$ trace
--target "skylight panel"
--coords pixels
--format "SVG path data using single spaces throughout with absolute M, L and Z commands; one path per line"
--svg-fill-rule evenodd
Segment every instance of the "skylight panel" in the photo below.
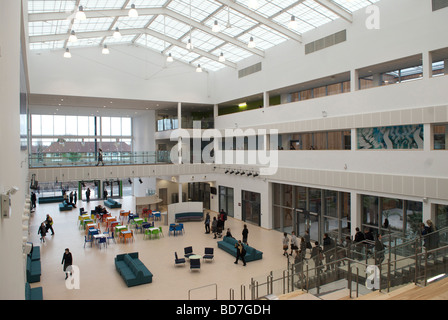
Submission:
M 73 24 L 72 30 L 75 30 L 75 32 L 88 32 L 95 31 L 108 30 L 113 22 L 115 20 L 111 17 L 107 17 L 103 18 L 90 18 L 85 20 L 79 21 L 80 20 L 75 20 Z
M 29 0 L 28 3 L 28 12 L 31 13 L 55 12 L 64 12 L 73 11 L 75 7 L 76 3 L 76 1 L 59 1 L 53 0 L 55 1 L 41 0 L 40 1 L 34 0 Z
M 224 28 L 222 32 L 228 35 L 233 37 L 238 35 L 253 27 L 258 24 L 258 22 L 231 9 L 229 11 L 225 10 L 221 11 L 214 17 L 220 21 L 224 21 Z
M 195 47 L 208 52 L 220 45 L 224 43 L 224 41 L 200 30 L 195 29 L 192 33 L 191 41 L 194 47 Z M 187 41 L 190 38 L 188 37 Z
M 194 63 L 196 67 L 199 63 L 201 65 L 201 69 L 202 68 L 209 71 L 216 71 L 226 66 L 223 64 L 210 59 L 205 57 L 201 57 L 201 58 L 195 61 L 194 62 Z
M 135 43 L 145 47 L 150 48 L 154 50 L 159 52 L 159 53 L 165 50 L 169 45 L 170 44 L 160 39 L 154 37 L 150 35 L 141 35 L 135 42 Z
M 186 49 L 176 46 L 172 46 L 168 53 L 171 53 L 174 59 L 183 61 L 187 63 L 189 63 L 195 59 L 197 59 L 199 56 L 200 55 L 190 51 L 189 51 Z
M 50 41 L 44 42 L 30 43 L 30 50 L 52 50 L 65 48 L 64 47 L 65 40 L 60 40 L 62 41 Z
M 126 2 L 126 0 L 81 0 L 79 5 L 82 5 L 86 11 L 89 10 L 98 10 L 117 9 L 121 9 Z
M 177 20 L 159 15 L 151 24 L 149 28 L 160 33 L 175 39 L 179 39 L 190 30 L 190 26 L 184 23 Z
M 368 6 L 379 1 L 379 0 L 334 0 L 332 1 L 338 4 L 347 10 L 351 12 L 353 12 Z
M 340 17 L 332 11 L 324 7 L 318 3 L 312 0 L 308 0 L 303 3 L 303 4 L 310 7 L 315 11 L 322 15 L 324 17 L 331 20 L 334 20 Z M 326 21 L 325 23 L 329 21 L 323 18 L 322 17 L 323 20 L 321 21 Z
M 246 43 L 249 41 L 250 37 L 253 37 L 256 44 L 256 47 L 265 50 L 275 45 L 285 41 L 287 39 L 278 33 L 266 27 L 262 25 L 252 30 L 248 33 L 243 35 L 238 39 Z
M 95 38 L 78 38 L 78 41 L 74 42 L 67 42 L 67 47 L 71 48 L 74 47 L 85 47 L 98 46 L 100 45 L 103 38 L 104 37 L 97 37 Z
M 180 0 L 176 1 L 172 1 L 168 6 L 168 8 L 179 13 L 188 18 L 190 18 L 190 13 L 192 19 L 200 22 L 204 20 L 210 16 L 216 9 L 220 7 L 217 3 L 206 0 L 191 0 L 191 7 L 190 4 L 190 0 Z
M 163 6 L 167 1 L 168 0 L 149 0 L 151 1 L 145 0 L 132 0 L 134 1 L 130 1 L 126 7 L 126 9 L 130 9 L 133 3 L 138 11 L 139 8 L 159 8 Z
M 213 54 L 218 56 L 223 52 L 225 59 L 235 63 L 240 61 L 251 56 L 252 54 L 248 51 L 235 46 L 232 44 L 228 43 L 223 46 L 212 51 L 212 55 Z
M 266 2 L 264 5 L 260 6 L 259 7 L 255 12 L 268 18 L 276 14 L 283 9 L 281 8 L 288 5 L 284 0 L 282 1 L 280 1 L 277 3 L 282 5 L 282 7 L 272 2 Z
M 114 26 L 114 28 L 117 27 L 121 30 L 122 29 L 123 29 L 144 28 L 149 22 L 153 17 L 154 16 L 140 16 L 136 18 L 132 17 L 125 16 L 123 17 L 119 17 L 117 21 Z
M 128 43 L 132 42 L 135 37 L 135 35 L 124 35 L 119 39 L 114 38 L 112 35 L 111 35 L 104 40 L 104 44 L 113 44 Z
M 69 29 L 71 23 L 67 20 L 54 20 L 52 21 L 42 21 L 30 22 L 29 25 L 29 36 L 45 35 L 50 34 L 56 34 L 67 33 Z
M 290 30 L 297 32 L 301 34 L 306 32 L 315 28 L 314 26 L 310 24 L 306 21 L 295 15 L 295 19 L 297 27 L 296 28 Z M 289 28 L 288 24 L 291 20 L 291 16 L 294 15 L 290 11 L 286 12 L 285 12 L 278 16 L 273 19 L 275 21 L 279 24 L 284 26 L 285 27 Z

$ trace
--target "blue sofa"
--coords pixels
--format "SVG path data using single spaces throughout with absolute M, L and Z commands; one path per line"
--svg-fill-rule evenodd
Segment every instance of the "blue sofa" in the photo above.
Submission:
M 27 243 L 30 243 L 32 248 L 29 254 L 28 255 L 31 259 L 31 261 L 36 261 L 40 260 L 40 246 L 34 246 L 34 244 L 30 242 Z
M 176 213 L 175 216 L 175 221 L 177 222 L 196 221 L 202 221 L 204 216 L 203 212 L 185 212 L 183 213 Z
M 109 208 L 121 208 L 122 206 L 122 204 L 112 199 L 108 199 L 104 201 L 104 206 L 105 206 Z
M 38 202 L 39 204 L 46 203 L 53 203 L 62 202 L 64 199 L 62 195 L 60 196 L 56 196 L 40 197 L 38 198 Z
M 29 283 L 27 281 L 25 284 L 25 300 L 43 300 L 43 291 L 42 287 L 39 287 L 31 288 Z
M 222 249 L 235 257 L 236 257 L 237 251 L 235 244 L 239 241 L 233 238 L 225 236 L 222 241 L 218 241 L 218 248 Z M 245 260 L 247 262 L 258 260 L 262 259 L 263 252 L 251 247 L 244 244 L 243 245 L 246 251 Z
M 115 265 L 116 269 L 122 277 L 128 287 L 139 285 L 147 283 L 151 283 L 153 275 L 139 259 L 138 256 L 138 252 L 133 252 L 135 253 L 120 254 L 115 257 Z
M 62 211 L 69 211 L 73 209 L 73 206 L 69 204 L 65 201 L 63 201 L 63 202 L 59 204 L 59 210 Z
M 26 274 L 27 282 L 31 283 L 38 282 L 40 281 L 41 273 L 41 264 L 40 260 L 38 260 L 32 261 L 31 257 L 27 255 L 27 261 Z

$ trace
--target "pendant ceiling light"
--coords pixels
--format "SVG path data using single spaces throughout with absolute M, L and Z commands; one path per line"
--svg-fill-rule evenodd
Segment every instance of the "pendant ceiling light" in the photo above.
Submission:
M 196 67 L 196 72 L 201 73 L 202 71 L 202 69 L 199 63 L 197 69 Z
M 121 39 L 122 36 L 120 32 L 118 27 L 116 27 L 114 33 L 113 32 L 113 37 L 116 39 Z
M 250 37 L 250 42 L 249 40 L 248 47 L 251 48 L 255 48 L 256 46 L 256 44 L 253 38 L 254 37 Z
M 78 40 L 74 30 L 72 30 L 69 37 L 68 41 L 74 43 L 72 42 L 76 42 Z
M 296 17 L 292 15 L 291 18 L 291 19 L 288 24 L 288 28 L 293 29 L 297 29 L 298 25 L 298 23 L 295 18 Z
M 215 19 L 214 24 L 212 28 L 212 31 L 215 32 L 220 32 L 221 30 L 220 24 L 219 26 L 217 19 L 216 21 Z
M 102 50 L 102 54 L 109 54 L 110 52 L 107 46 L 108 45 L 104 45 Z
M 71 58 L 71 54 L 68 47 L 67 49 L 66 47 L 66 49 L 63 56 L 65 57 L 63 58 Z
M 219 57 L 219 61 L 221 62 L 225 62 L 226 60 L 226 59 L 223 54 L 222 51 Z
M 79 6 L 79 11 L 76 13 L 75 18 L 77 20 L 86 20 L 86 15 L 83 9 L 83 6 Z
M 167 57 L 167 62 L 173 62 L 173 58 L 170 52 Z
M 188 50 L 192 50 L 193 48 L 193 46 L 191 42 L 191 39 L 189 39 L 187 43 L 186 47 Z
M 135 4 L 133 4 L 132 3 L 131 8 L 128 13 L 128 16 L 131 17 L 135 18 L 138 17 L 138 12 L 135 8 Z

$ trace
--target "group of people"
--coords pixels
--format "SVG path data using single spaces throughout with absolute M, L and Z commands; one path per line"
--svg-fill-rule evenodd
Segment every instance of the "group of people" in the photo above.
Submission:
M 76 208 L 77 198 L 77 191 L 71 191 L 69 195 L 68 195 L 66 190 L 62 190 L 63 194 L 64 202 L 65 202 L 70 205 L 71 205 L 75 208 Z
M 38 229 L 38 235 L 40 235 L 40 240 L 41 242 L 45 242 L 45 238 L 48 231 L 49 230 L 51 231 L 51 235 L 54 235 L 53 222 L 54 224 L 52 217 L 51 218 L 49 214 L 46 215 L 46 220 L 42 222 L 39 228 Z
M 222 208 L 218 215 L 214 217 L 212 221 L 209 212 L 206 213 L 205 222 L 204 220 L 205 228 L 205 233 L 207 234 L 214 233 L 214 239 L 222 237 L 222 234 L 225 227 L 225 222 L 227 219 L 227 214 Z M 238 240 L 238 241 L 235 245 L 237 252 L 235 264 L 241 259 L 243 263 L 243 266 L 246 266 L 245 256 L 246 252 L 244 245 L 248 245 L 248 235 L 249 231 L 246 224 L 244 224 L 242 232 L 242 240 Z M 227 228 L 225 236 L 227 237 L 234 238 L 231 232 L 230 228 Z

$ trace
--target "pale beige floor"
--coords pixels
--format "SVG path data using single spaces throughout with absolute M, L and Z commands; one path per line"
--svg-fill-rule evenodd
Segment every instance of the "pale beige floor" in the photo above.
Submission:
M 30 220 L 29 239 L 36 245 L 41 245 L 41 258 L 42 274 L 40 283 L 32 283 L 32 287 L 43 286 L 44 299 L 50 300 L 55 299 L 71 300 L 82 299 L 121 299 L 184 300 L 189 298 L 189 290 L 205 286 L 205 288 L 191 291 L 191 299 L 215 299 L 215 287 L 210 285 L 217 284 L 217 300 L 228 300 L 230 289 L 235 290 L 235 299 L 240 300 L 241 285 L 245 285 L 246 299 L 250 298 L 249 286 L 251 277 L 263 278 L 272 270 L 286 269 L 287 259 L 282 255 L 281 243 L 283 234 L 277 231 L 268 230 L 249 224 L 249 244 L 263 252 L 263 259 L 247 263 L 244 268 L 240 261 L 238 265 L 234 264 L 235 258 L 217 247 L 217 239 L 213 239 L 213 235 L 204 233 L 204 222 L 185 222 L 186 232 L 181 236 L 169 236 L 167 226 L 162 226 L 164 230 L 164 238 L 144 241 L 142 234 L 136 234 L 134 242 L 126 244 L 112 243 L 105 250 L 88 244 L 84 247 L 84 231 L 78 228 L 78 209 L 59 212 L 58 203 L 38 205 Z M 114 258 L 117 254 L 138 251 L 140 259 L 154 275 L 152 283 L 128 288 L 115 269 Z M 174 266 L 174 251 L 182 257 L 185 246 L 192 246 L 195 253 L 203 254 L 205 247 L 215 247 L 215 257 L 213 262 L 201 262 L 201 269 L 197 271 L 190 271 L 188 262 L 183 266 Z M 80 268 L 80 289 L 67 289 L 65 283 L 61 262 L 65 247 L 69 248 L 73 256 L 73 264 Z M 54 219 L 55 236 L 47 235 L 46 243 L 41 243 L 37 234 L 38 225 L 45 219 L 47 213 Z M 240 240 L 244 222 L 229 217 L 226 223 L 236 238 Z M 122 209 L 134 211 L 134 197 L 125 197 L 120 201 L 123 205 Z M 103 201 L 94 201 L 87 203 L 80 201 L 77 208 L 84 207 L 87 212 Z M 112 215 L 119 216 L 119 209 L 110 209 Z M 162 225 L 159 221 L 155 226 Z

